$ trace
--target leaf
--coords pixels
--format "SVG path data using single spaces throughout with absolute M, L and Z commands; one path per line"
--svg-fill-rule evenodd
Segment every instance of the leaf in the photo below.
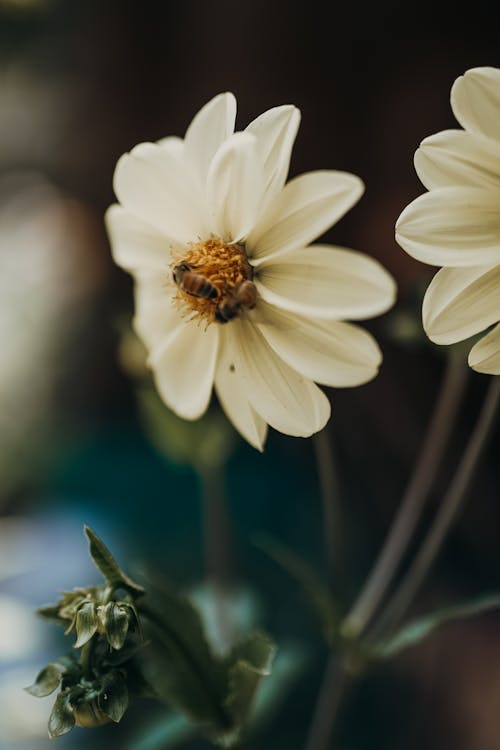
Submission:
M 255 542 L 256 546 L 261 549 L 297 581 L 307 601 L 319 622 L 326 641 L 330 645 L 334 642 L 339 629 L 340 621 L 338 609 L 327 584 L 321 578 L 312 566 L 307 563 L 295 553 L 277 541 L 267 536 L 259 536 Z
M 160 699 L 182 711 L 199 724 L 207 724 L 223 729 L 229 727 L 230 719 L 223 706 L 226 687 L 224 665 L 214 657 L 207 642 L 199 614 L 187 597 L 163 586 L 161 591 L 156 590 L 140 603 L 141 622 L 149 644 L 141 655 L 141 668 L 147 682 L 155 691 Z
M 53 738 L 61 736 L 72 730 L 75 724 L 75 720 L 70 703 L 70 696 L 65 693 L 59 693 L 52 709 L 49 719 L 48 726 L 49 736 Z
M 120 568 L 107 548 L 101 540 L 89 526 L 85 525 L 84 530 L 89 542 L 89 552 L 94 562 L 104 577 L 107 583 L 112 589 L 121 586 L 133 592 L 137 595 L 144 593 L 144 589 L 127 576 Z
M 262 678 L 270 675 L 273 661 L 276 651 L 276 645 L 267 635 L 260 633 L 253 633 L 235 646 L 226 660 L 228 671 L 228 691 L 225 704 L 232 719 L 235 728 L 239 734 L 244 728 L 249 718 L 259 684 Z
M 388 659 L 397 655 L 402 651 L 417 644 L 423 639 L 440 627 L 450 622 L 467 618 L 482 614 L 492 610 L 500 608 L 500 594 L 482 595 L 477 599 L 445 608 L 432 613 L 407 624 L 394 636 L 377 644 L 370 649 L 369 654 L 376 659 Z
M 26 692 L 35 697 L 45 697 L 49 695 L 57 689 L 61 682 L 64 670 L 58 663 L 51 663 L 39 672 L 34 684 L 28 687 L 24 688 Z
M 75 627 L 77 635 L 77 639 L 74 645 L 74 648 L 80 648 L 88 642 L 93 636 L 97 630 L 97 619 L 94 602 L 89 601 L 82 604 L 77 611 L 75 621 Z
M 104 675 L 101 681 L 101 691 L 98 698 L 98 706 L 103 713 L 116 723 L 120 722 L 128 706 L 128 692 L 126 683 L 123 674 L 117 670 Z
M 59 624 L 65 627 L 67 626 L 67 620 L 59 615 L 59 604 L 54 605 L 50 605 L 42 607 L 36 610 L 36 614 L 42 618 L 54 623 Z

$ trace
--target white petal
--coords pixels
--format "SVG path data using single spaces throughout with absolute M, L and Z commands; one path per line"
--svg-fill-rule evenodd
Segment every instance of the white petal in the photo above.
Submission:
M 184 152 L 184 140 L 176 136 L 168 136 L 161 139 L 157 142 L 161 147 L 168 151 L 168 153 L 178 159 L 182 159 Z
M 379 347 L 371 335 L 357 326 L 343 322 L 310 320 L 279 311 L 264 303 L 260 304 L 265 321 L 258 326 L 270 345 L 283 360 L 303 376 L 324 385 L 339 387 L 357 386 L 369 381 L 377 374 L 382 358 Z
M 231 332 L 229 327 L 220 331 L 221 349 L 219 355 L 215 377 L 216 392 L 220 403 L 226 415 L 239 433 L 255 448 L 262 451 L 267 434 L 267 424 L 256 412 L 248 401 L 246 382 L 236 370 L 231 343 Z
M 486 265 L 500 262 L 500 191 L 496 191 L 470 187 L 451 187 L 433 190 L 417 198 L 403 211 L 396 224 L 396 240 L 410 255 L 423 262 L 438 266 L 469 266 Z
M 500 142 L 500 70 L 492 67 L 483 67 L 469 70 L 455 81 L 451 93 L 451 105 L 456 118 L 466 130 L 486 136 Z
M 182 418 L 190 420 L 197 419 L 205 412 L 210 399 L 214 378 L 218 347 L 218 331 L 216 326 L 212 325 L 205 329 L 193 322 L 182 321 L 160 345 L 151 353 L 148 361 L 153 371 L 156 385 L 164 402 Z
M 377 261 L 361 252 L 325 245 L 315 245 L 280 255 L 273 262 L 273 257 L 257 268 L 254 279 L 260 294 L 264 300 L 284 310 L 320 318 L 338 318 L 361 319 L 384 313 L 394 302 L 396 289 L 394 281 L 390 275 Z
M 295 140 L 300 122 L 300 111 L 292 105 L 284 105 L 268 110 L 254 120 L 247 126 L 246 131 L 251 133 L 257 137 L 259 149 L 264 167 L 264 190 L 261 208 L 262 211 L 271 198 L 280 191 L 285 183 L 289 168 L 292 148 Z
M 500 319 L 500 264 L 490 267 L 444 268 L 439 271 L 431 282 L 424 299 L 422 312 L 424 327 L 431 340 L 439 344 L 451 344 L 465 339 L 483 330 Z
M 110 239 L 113 258 L 116 263 L 127 270 L 142 269 L 168 272 L 168 267 L 171 257 L 170 244 L 167 238 L 152 227 L 131 214 L 118 204 L 114 204 L 106 211 L 105 220 Z
M 119 201 L 129 212 L 158 229 L 172 242 L 185 243 L 195 240 L 207 231 L 203 200 L 199 189 L 189 170 L 165 148 L 159 144 L 146 143 L 137 145 L 129 154 L 123 155 L 117 164 L 114 176 L 114 188 Z
M 448 130 L 425 139 L 415 154 L 415 168 L 420 179 L 428 190 L 452 186 L 472 186 L 500 190 L 500 144 L 462 130 Z
M 473 347 L 469 354 L 469 365 L 475 370 L 482 373 L 494 375 L 500 375 L 500 325 L 498 325 L 477 343 Z
M 348 173 L 335 171 L 318 171 L 301 175 L 291 180 L 271 203 L 265 217 L 248 238 L 247 249 L 251 257 L 261 258 L 281 251 L 285 252 L 308 244 L 318 237 L 341 218 L 359 199 L 364 189 L 362 181 L 354 175 Z
M 134 328 L 145 344 L 149 351 L 155 349 L 163 343 L 177 326 L 184 323 L 177 307 L 173 304 L 171 283 L 169 274 L 149 273 L 135 274 L 135 307 Z
M 273 351 L 260 332 L 250 322 L 241 320 L 232 322 L 237 347 L 235 367 L 247 382 L 247 395 L 254 408 L 266 422 L 280 432 L 290 435 L 306 437 L 321 429 L 326 423 L 330 415 L 330 405 L 326 396 L 314 383 L 304 378 L 291 368 Z
M 204 184 L 213 157 L 222 143 L 233 134 L 236 114 L 236 100 L 232 93 L 227 92 L 216 96 L 211 100 L 197 113 L 187 130 L 185 137 L 185 151 L 186 157 L 196 171 L 200 179 Z
M 257 147 L 257 139 L 249 133 L 235 133 L 219 149 L 211 164 L 207 180 L 207 197 L 212 210 L 213 232 L 230 242 L 236 242 L 244 238 L 255 222 L 263 187 L 262 168 Z

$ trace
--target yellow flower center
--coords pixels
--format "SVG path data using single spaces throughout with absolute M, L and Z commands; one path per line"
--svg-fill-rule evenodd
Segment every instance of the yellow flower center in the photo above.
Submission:
M 247 259 L 244 247 L 238 244 L 228 244 L 218 237 L 207 240 L 189 244 L 187 251 L 175 258 L 171 266 L 173 280 L 177 287 L 174 301 L 184 315 L 189 315 L 190 319 L 196 318 L 209 324 L 213 322 L 226 323 L 242 314 L 246 310 L 252 309 L 256 302 L 256 288 L 252 281 L 252 269 Z

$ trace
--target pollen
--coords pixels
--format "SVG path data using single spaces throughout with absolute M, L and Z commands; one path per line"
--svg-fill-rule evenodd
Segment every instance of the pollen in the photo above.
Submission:
M 228 244 L 218 237 L 207 240 L 188 244 L 186 250 L 175 257 L 171 266 L 172 276 L 176 289 L 173 301 L 185 316 L 209 324 L 217 320 L 221 322 L 217 313 L 218 308 L 222 302 L 235 298 L 238 290 L 243 283 L 252 279 L 252 269 L 247 259 L 244 246 L 239 244 Z

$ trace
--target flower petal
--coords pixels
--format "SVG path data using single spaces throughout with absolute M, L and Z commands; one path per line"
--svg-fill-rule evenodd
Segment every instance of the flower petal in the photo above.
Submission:
M 283 254 L 265 261 L 263 265 L 258 267 L 254 279 L 260 294 L 265 301 L 285 310 L 314 317 L 332 319 L 337 318 L 362 319 L 384 312 L 392 306 L 395 298 L 395 284 L 391 276 L 377 261 L 361 252 L 327 245 L 314 245 L 309 247 Z
M 179 311 L 173 304 L 171 291 L 169 289 L 169 276 L 156 273 L 136 273 L 135 290 L 135 307 L 134 328 L 149 350 L 154 350 L 163 343 L 173 330 L 184 323 Z
M 144 143 L 138 145 L 128 154 L 123 155 L 118 161 L 114 176 L 114 188 L 119 201 L 128 211 L 162 232 L 171 242 L 186 243 L 194 240 L 207 231 L 204 205 L 200 191 L 188 168 L 160 144 Z
M 310 320 L 279 311 L 265 303 L 260 303 L 265 321 L 258 326 L 270 345 L 279 356 L 295 370 L 305 377 L 323 385 L 338 387 L 346 387 L 360 385 L 369 381 L 377 374 L 382 358 L 380 350 L 373 337 L 361 328 L 344 322 Z
M 106 225 L 110 239 L 113 258 L 118 265 L 127 270 L 140 269 L 166 271 L 171 257 L 169 240 L 152 227 L 131 214 L 118 204 L 114 204 L 107 211 L 105 217 Z
M 240 320 L 232 323 L 235 337 L 236 351 L 235 364 L 236 372 L 242 375 L 247 384 L 248 397 L 254 408 L 268 424 L 284 434 L 306 437 L 321 429 L 326 423 L 330 415 L 330 404 L 324 393 L 312 382 L 304 378 L 291 368 L 276 354 L 253 324 L 247 321 Z
M 500 265 L 485 267 L 443 268 L 435 276 L 426 292 L 422 309 L 424 327 L 430 339 L 439 344 L 449 344 L 466 339 L 500 320 Z
M 438 266 L 476 266 L 482 264 L 500 263 L 500 191 L 496 191 L 470 187 L 451 187 L 434 190 L 418 197 L 403 211 L 396 224 L 396 240 L 410 255 L 423 262 Z
M 471 368 L 482 373 L 494 375 L 500 375 L 500 325 L 497 325 L 472 348 L 470 352 L 468 361 Z
M 337 171 L 317 171 L 301 175 L 290 181 L 272 202 L 265 216 L 248 238 L 247 249 L 250 256 L 257 259 L 305 246 L 321 235 L 344 215 L 359 199 L 364 189 L 362 181 L 354 175 Z
M 184 152 L 184 140 L 176 136 L 168 136 L 156 141 L 160 146 L 169 152 L 169 154 L 173 156 L 178 159 L 182 159 Z
M 264 190 L 261 211 L 265 208 L 271 198 L 282 189 L 285 183 L 289 168 L 292 148 L 295 140 L 300 122 L 300 112 L 294 105 L 284 105 L 268 110 L 254 120 L 247 126 L 246 131 L 256 136 L 258 140 L 258 145 L 264 167 Z
M 421 144 L 415 155 L 415 168 L 420 179 L 428 190 L 445 187 L 460 185 L 500 190 L 500 144 L 462 130 L 447 130 L 425 139 Z
M 469 70 L 455 81 L 451 91 L 451 105 L 456 118 L 466 130 L 486 136 L 496 141 L 500 141 L 500 70 L 492 67 L 482 67 Z
M 219 149 L 211 164 L 207 180 L 207 195 L 213 218 L 213 232 L 230 242 L 237 242 L 245 237 L 255 223 L 262 192 L 262 169 L 258 152 L 257 139 L 249 133 L 234 133 Z
M 218 346 L 218 331 L 215 325 L 209 326 L 205 331 L 194 322 L 182 321 L 158 347 L 151 353 L 148 361 L 153 371 L 156 385 L 163 400 L 174 412 L 184 419 L 191 420 L 199 418 L 205 411 L 209 402 L 213 385 Z
M 220 332 L 221 345 L 215 377 L 215 384 L 218 399 L 226 415 L 239 433 L 255 448 L 262 452 L 267 433 L 267 424 L 257 413 L 248 401 L 248 389 L 245 381 L 236 370 L 234 363 L 233 348 L 231 342 L 230 332 L 223 328 Z
M 233 134 L 236 114 L 236 99 L 232 93 L 227 92 L 218 95 L 211 100 L 197 113 L 186 131 L 185 140 L 185 151 L 186 157 L 196 171 L 201 181 L 205 182 L 212 159 L 223 142 Z

